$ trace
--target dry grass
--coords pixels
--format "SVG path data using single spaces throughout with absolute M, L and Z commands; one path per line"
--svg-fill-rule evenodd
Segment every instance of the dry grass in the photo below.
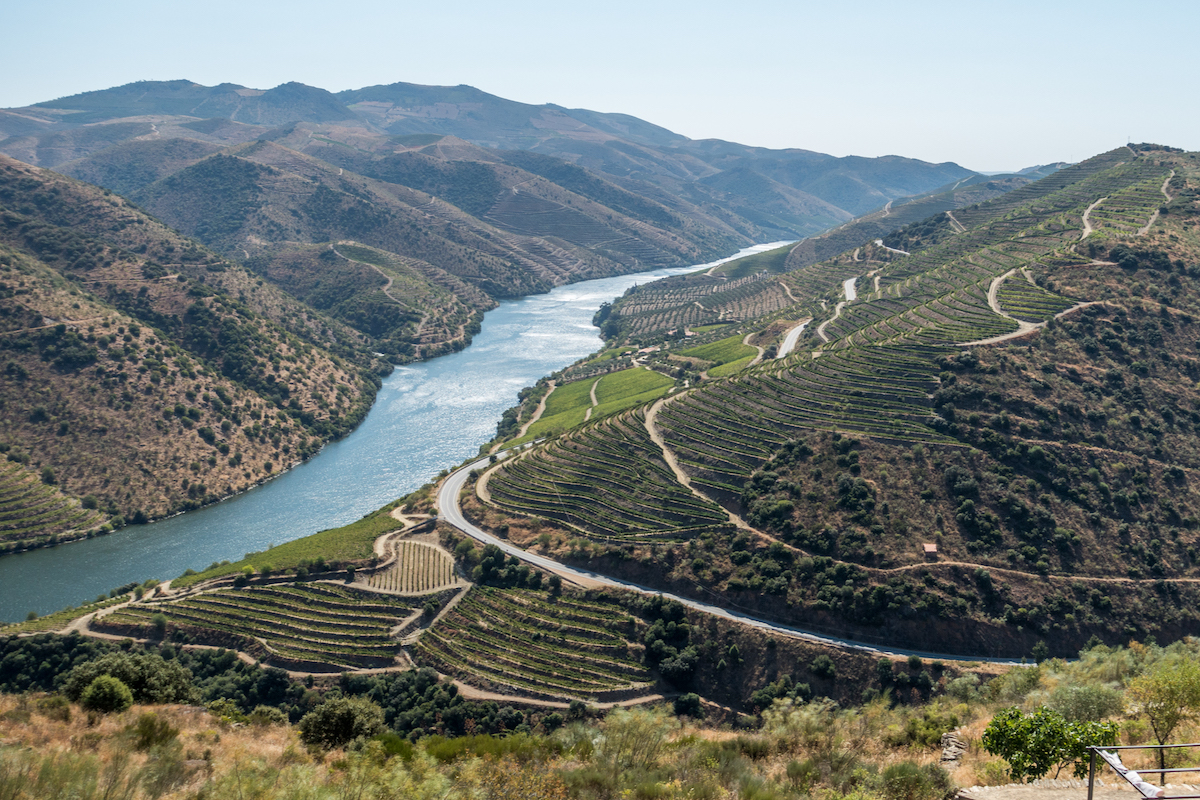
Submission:
M 151 757 L 149 752 L 137 752 L 127 730 L 142 714 L 153 713 L 179 730 L 178 741 L 181 747 L 187 776 L 184 782 L 162 796 L 166 800 L 194 796 L 211 776 L 227 772 L 235 763 L 256 760 L 272 764 L 301 761 L 311 762 L 292 727 L 232 727 L 224 725 L 202 708 L 185 706 L 134 706 L 122 714 L 90 715 L 78 706 L 70 706 L 70 720 L 53 717 L 39 707 L 40 696 L 0 695 L 0 754 L 5 746 L 49 756 L 55 754 L 93 755 L 107 765 L 128 757 L 128 772 L 135 773 L 143 768 Z M 313 764 L 316 769 L 325 770 L 321 764 Z

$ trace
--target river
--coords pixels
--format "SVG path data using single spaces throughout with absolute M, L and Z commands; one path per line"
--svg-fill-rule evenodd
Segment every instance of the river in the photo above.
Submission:
M 516 403 L 519 390 L 595 351 L 602 343 L 591 319 L 602 302 L 613 300 L 634 284 L 698 269 L 783 245 L 786 241 L 749 247 L 719 262 L 588 281 L 559 287 L 548 293 L 505 302 L 485 315 L 481 331 L 465 351 L 397 368 L 384 382 L 369 415 L 353 433 L 271 482 L 217 504 L 148 525 L 131 526 L 105 537 L 0 558 L 0 621 L 20 621 L 30 610 L 42 614 L 87 601 L 128 582 L 174 578 L 189 568 L 200 570 L 215 561 L 241 559 L 242 555 L 350 522 L 431 481 L 439 472 L 477 454 L 481 445 L 491 439 L 502 413 Z

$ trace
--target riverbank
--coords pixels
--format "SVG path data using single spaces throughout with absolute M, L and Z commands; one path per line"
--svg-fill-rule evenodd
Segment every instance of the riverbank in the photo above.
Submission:
M 592 321 L 595 310 L 636 283 L 711 267 L 707 264 L 635 274 L 565 285 L 546 293 L 504 302 L 486 314 L 482 328 L 469 348 L 436 359 L 398 367 L 383 382 L 372 409 L 356 430 L 277 478 L 219 503 L 146 525 L 129 526 L 113 534 L 0 559 L 0 621 L 18 621 L 32 610 L 40 615 L 91 600 L 114 587 L 151 578 L 168 579 L 196 569 L 351 522 L 424 485 L 440 473 L 478 455 L 480 446 L 494 437 L 496 422 L 516 401 L 519 390 L 595 351 L 602 343 Z M 752 247 L 730 258 L 758 251 Z

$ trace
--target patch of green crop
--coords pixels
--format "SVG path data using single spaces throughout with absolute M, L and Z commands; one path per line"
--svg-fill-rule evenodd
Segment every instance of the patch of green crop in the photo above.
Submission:
M 757 354 L 757 350 L 751 346 L 743 344 L 741 336 L 735 335 L 714 342 L 680 351 L 679 355 L 696 358 L 711 362 L 715 365 L 721 365 L 742 359 L 748 356 L 752 357 Z
M 706 373 L 711 377 L 715 378 L 726 377 L 738 373 L 747 367 L 754 359 L 756 355 L 751 355 L 742 358 L 735 361 L 711 368 Z
M 602 377 L 596 387 L 596 394 L 599 405 L 609 404 L 628 397 L 653 391 L 664 390 L 675 382 L 670 378 L 652 370 L 637 367 L 609 374 Z
M 586 379 L 556 387 L 554 391 L 547 397 L 544 415 L 552 416 L 578 410 L 582 419 L 583 411 L 591 405 L 590 392 L 595 379 Z
M 8 625 L 0 625 L 0 634 L 7 636 L 17 634 L 60 630 L 73 620 L 85 615 L 126 601 L 130 599 L 130 594 L 123 594 L 113 598 L 109 598 L 102 601 L 64 609 L 38 618 Z
M 787 258 L 795 243 L 790 243 L 779 248 L 764 252 L 754 254 L 726 263 L 715 268 L 712 274 L 717 275 L 724 275 L 732 279 L 750 276 L 765 270 L 773 274 L 784 273 Z
M 265 568 L 277 571 L 294 569 L 304 563 L 312 563 L 321 558 L 328 564 L 369 558 L 373 553 L 373 543 L 380 536 L 404 525 L 389 515 L 392 503 L 356 521 L 342 527 L 324 531 L 256 553 L 250 553 L 238 562 L 215 566 L 193 575 L 183 576 L 172 581 L 172 588 L 182 588 L 200 581 L 240 572 L 249 565 L 257 572 Z

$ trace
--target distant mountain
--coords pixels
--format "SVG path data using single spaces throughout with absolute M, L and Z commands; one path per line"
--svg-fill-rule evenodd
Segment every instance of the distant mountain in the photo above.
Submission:
M 961 167 L 902 158 L 839 158 L 800 149 L 772 150 L 716 140 L 695 141 L 632 116 L 513 102 L 467 86 L 437 87 L 400 83 L 335 93 L 291 82 L 266 91 L 230 84 L 208 87 L 183 80 L 135 83 L 0 112 L 0 153 L 114 190 L 230 259 L 242 261 L 264 279 L 373 338 L 374 347 L 398 363 L 463 347 L 494 299 L 539 292 L 566 282 L 709 260 L 756 241 L 809 237 L 893 201 L 977 177 Z M 374 263 L 345 258 L 348 244 L 370 249 Z
M 351 120 L 356 117 L 336 96 L 324 90 L 291 81 L 264 92 L 228 83 L 207 87 L 183 80 L 162 82 L 138 82 L 111 89 L 89 92 L 39 104 L 35 108 L 61 112 L 64 121 L 76 125 L 105 122 L 120 118 L 157 115 L 186 116 L 201 118 L 225 118 L 244 123 L 273 126 L 301 120 L 324 122 Z
M 894 156 L 881 159 L 839 158 L 803 150 L 771 150 L 715 140 L 696 141 L 631 116 L 509 101 L 468 86 L 441 87 L 399 83 L 333 93 L 291 82 L 263 92 L 232 84 L 208 87 L 185 81 L 136 83 L 0 112 L 0 150 L 35 164 L 54 167 L 133 137 L 190 137 L 212 142 L 223 120 L 263 128 L 302 123 L 357 128 L 358 135 L 451 136 L 489 149 L 533 151 L 581 166 L 644 196 L 665 188 L 678 197 L 684 185 L 693 184 L 691 201 L 725 210 L 728 205 L 748 212 L 731 221 L 737 233 L 748 239 L 805 235 L 902 196 L 920 193 L 973 174 L 956 164 L 932 164 Z M 215 137 L 227 144 L 234 132 L 226 129 Z M 742 174 L 734 179 L 713 180 L 729 171 Z M 246 138 L 257 138 L 267 131 L 241 131 Z

